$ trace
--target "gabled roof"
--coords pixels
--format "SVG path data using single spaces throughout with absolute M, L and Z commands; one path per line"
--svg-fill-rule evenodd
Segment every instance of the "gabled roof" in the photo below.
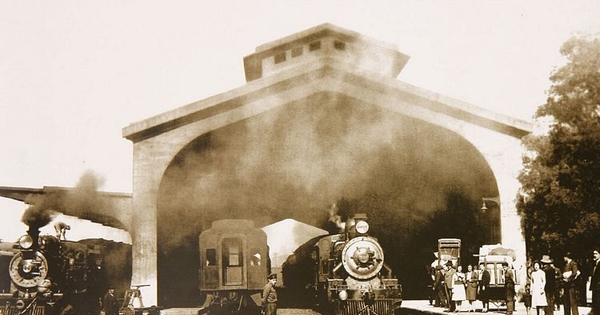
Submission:
M 135 143 L 178 128 L 188 124 L 198 122 L 241 109 L 253 102 L 281 102 L 275 105 L 282 105 L 290 101 L 281 95 L 292 93 L 298 97 L 307 97 L 320 93 L 331 93 L 378 105 L 380 101 L 393 99 L 397 106 L 410 106 L 417 110 L 424 110 L 448 116 L 518 138 L 530 133 L 533 129 L 530 123 L 484 109 L 471 104 L 447 97 L 398 81 L 395 77 L 407 61 L 409 57 L 386 45 L 356 33 L 328 24 L 324 24 L 310 29 L 258 47 L 255 53 L 244 58 L 248 83 L 236 89 L 195 102 L 130 125 L 123 129 L 123 136 Z

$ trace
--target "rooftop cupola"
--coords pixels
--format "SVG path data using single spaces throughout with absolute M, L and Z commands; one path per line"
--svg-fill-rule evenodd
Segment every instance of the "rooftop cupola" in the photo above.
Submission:
M 398 51 L 397 46 L 385 43 L 372 39 L 360 34 L 331 24 L 326 23 L 257 47 L 254 53 L 245 57 L 244 62 L 246 81 L 248 82 L 274 74 L 290 68 L 310 63 L 319 62 L 325 65 L 336 64 L 341 64 L 348 67 L 354 71 L 392 77 L 396 78 L 410 57 Z

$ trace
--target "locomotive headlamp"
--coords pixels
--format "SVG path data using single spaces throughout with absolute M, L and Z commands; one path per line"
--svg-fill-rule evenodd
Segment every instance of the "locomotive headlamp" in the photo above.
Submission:
M 18 242 L 21 248 L 24 249 L 28 249 L 32 247 L 33 243 L 33 238 L 29 235 L 24 235 L 20 237 Z
M 363 234 L 367 233 L 369 229 L 369 224 L 365 221 L 364 221 L 360 220 L 362 221 L 357 221 L 355 228 L 358 233 Z
M 348 296 L 348 294 L 346 290 L 341 290 L 338 294 L 339 299 L 343 301 L 347 300 Z

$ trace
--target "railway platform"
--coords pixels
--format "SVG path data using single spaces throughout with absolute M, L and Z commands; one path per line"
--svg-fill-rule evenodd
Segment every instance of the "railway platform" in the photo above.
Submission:
M 446 312 L 444 308 L 440 307 L 435 307 L 429 304 L 428 300 L 404 300 L 402 304 L 401 315 L 447 315 L 451 314 L 462 315 L 491 315 L 506 314 L 506 308 L 498 303 L 490 305 L 491 309 L 487 313 L 482 312 L 481 306 L 476 303 L 476 308 L 475 312 L 468 312 L 466 305 L 463 305 L 463 309 L 457 312 L 453 313 Z M 161 310 L 161 315 L 197 315 L 198 308 L 171 308 Z M 313 310 L 308 309 L 280 308 L 277 315 L 321 315 Z M 527 315 L 526 310 L 523 303 L 518 302 L 514 304 L 516 309 L 513 315 Z M 579 315 L 586 315 L 590 314 L 590 307 L 584 306 L 579 306 Z M 554 311 L 554 315 L 564 315 L 562 304 L 560 310 Z M 537 315 L 535 309 L 531 309 L 530 315 Z M 539 315 L 545 315 L 541 311 Z
M 418 315 L 459 314 L 469 315 L 472 314 L 487 315 L 506 314 L 506 307 L 500 303 L 490 303 L 490 309 L 485 314 L 482 310 L 480 301 L 476 301 L 475 306 L 475 312 L 468 312 L 468 304 L 463 303 L 462 309 L 457 312 L 452 313 L 445 311 L 445 308 L 432 306 L 427 300 L 404 300 L 402 304 L 402 315 Z M 527 315 L 525 307 L 522 302 L 515 302 L 515 311 L 512 315 Z M 591 310 L 590 307 L 584 306 L 579 306 L 579 315 L 589 315 Z M 561 305 L 560 310 L 555 310 L 553 315 L 564 315 L 563 309 L 563 305 Z M 536 310 L 532 309 L 529 315 L 537 315 Z M 540 311 L 540 315 L 544 315 L 544 311 Z

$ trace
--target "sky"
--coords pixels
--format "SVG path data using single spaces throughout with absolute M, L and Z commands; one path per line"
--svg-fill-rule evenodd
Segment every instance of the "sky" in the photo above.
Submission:
M 398 80 L 499 113 L 530 122 L 537 107 L 545 102 L 551 71 L 565 62 L 559 52 L 560 45 L 575 34 L 600 34 L 600 1 L 582 1 L 305 1 L 113 1 L 18 1 L 0 0 L 0 178 L 0 186 L 32 187 L 55 186 L 74 187 L 86 171 L 91 171 L 101 179 L 103 191 L 130 193 L 132 188 L 132 143 L 122 137 L 122 127 L 196 101 L 244 86 L 243 57 L 253 53 L 257 46 L 327 22 L 397 46 L 399 50 L 411 57 Z M 24 204 L 0 197 L 1 240 L 22 234 L 24 228 L 11 223 L 19 221 Z

